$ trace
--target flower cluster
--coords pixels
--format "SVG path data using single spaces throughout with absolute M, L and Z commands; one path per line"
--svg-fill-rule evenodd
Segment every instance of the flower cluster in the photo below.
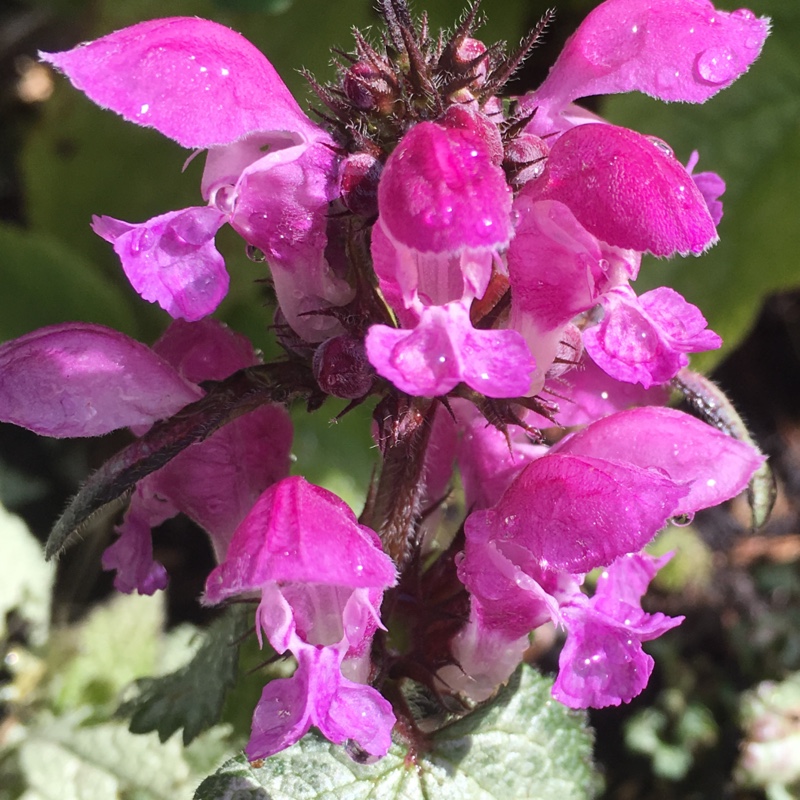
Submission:
M 266 58 L 239 34 L 213 22 L 192 18 L 150 20 L 63 53 L 43 55 L 94 102 L 207 155 L 201 186 L 203 205 L 165 213 L 139 224 L 95 217 L 94 231 L 112 244 L 134 289 L 175 319 L 152 349 L 101 326 L 76 323 L 46 328 L 0 346 L 0 417 L 48 436 L 96 436 L 127 426 L 141 439 L 122 457 L 132 498 L 104 561 L 120 590 L 153 593 L 168 581 L 164 568 L 153 560 L 151 528 L 181 512 L 210 534 L 219 563 L 207 580 L 204 603 L 255 597 L 257 633 L 298 663 L 292 677 L 269 682 L 255 711 L 248 757 L 263 758 L 295 742 L 313 725 L 334 743 L 350 742 L 369 757 L 386 754 L 397 718 L 406 732 L 418 723 L 404 700 L 404 683 L 415 680 L 441 701 L 487 699 L 521 662 L 531 631 L 550 621 L 567 633 L 553 695 L 572 708 L 626 703 L 645 687 L 654 663 L 641 646 L 681 621 L 641 610 L 641 598 L 663 561 L 641 551 L 668 521 L 719 503 L 741 492 L 764 459 L 752 446 L 664 404 L 690 353 L 720 347 L 700 311 L 668 287 L 637 295 L 633 287 L 643 253 L 698 255 L 716 242 L 724 182 L 681 164 L 664 142 L 606 122 L 573 103 L 589 95 L 639 91 L 667 101 L 704 102 L 744 73 L 762 50 L 769 23 L 748 11 L 720 12 L 707 0 L 605 0 L 586 17 L 537 91 L 501 101 L 502 87 L 543 33 L 549 16 L 510 54 L 475 39 L 477 2 L 450 36 L 431 37 L 426 21 L 412 21 L 405 0 L 381 0 L 386 31 L 379 47 L 356 31 L 356 50 L 341 63 L 336 84 L 310 82 L 322 106 L 319 125 L 303 112 Z M 291 426 L 284 404 L 299 397 L 315 409 L 328 396 L 375 403 L 375 436 L 383 462 L 358 520 L 337 496 L 290 473 Z M 226 293 L 229 279 L 214 236 L 226 222 L 240 235 L 254 260 L 267 263 L 277 302 L 274 326 L 286 356 L 263 366 L 248 342 L 209 317 Z M 466 517 L 455 536 L 445 534 L 437 513 L 459 470 Z M 123 469 L 101 474 L 90 505 L 109 501 Z M 581 588 L 587 573 L 602 569 L 593 595 Z

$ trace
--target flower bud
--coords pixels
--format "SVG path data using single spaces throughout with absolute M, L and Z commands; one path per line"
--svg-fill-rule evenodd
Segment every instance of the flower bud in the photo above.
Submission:
M 363 341 L 355 336 L 341 335 L 327 340 L 318 347 L 313 358 L 313 371 L 320 388 L 326 393 L 339 398 L 352 399 L 361 398 L 369 392 L 374 380 L 374 371 L 367 358 Z
M 546 158 L 549 152 L 549 148 L 542 138 L 531 134 L 523 133 L 514 138 L 506 144 L 505 151 L 504 166 L 509 174 L 512 185 L 520 186 L 541 176 L 544 171 Z
M 354 107 L 364 111 L 377 111 L 383 114 L 389 113 L 398 95 L 396 88 L 391 83 L 388 72 L 383 72 L 367 61 L 359 61 L 347 70 L 343 77 L 342 87 L 347 97 Z
M 378 202 L 377 195 L 379 179 L 383 166 L 379 159 L 368 153 L 363 152 L 347 156 L 342 163 L 339 176 L 341 199 L 346 208 L 354 214 L 367 218 L 375 217 L 378 213 Z

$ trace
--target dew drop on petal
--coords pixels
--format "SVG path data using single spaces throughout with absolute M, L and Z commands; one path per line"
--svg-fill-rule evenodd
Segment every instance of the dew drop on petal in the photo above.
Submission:
M 657 137 L 653 136 L 647 136 L 646 138 L 661 152 L 665 155 L 669 157 L 673 157 L 674 153 L 673 149 L 665 142 Z
M 208 227 L 199 220 L 191 213 L 187 213 L 178 217 L 173 221 L 172 226 L 173 231 L 180 240 L 187 244 L 195 246 L 199 246 L 210 240 Z
M 632 22 L 627 27 L 617 30 L 604 30 L 599 32 L 584 45 L 584 53 L 588 60 L 594 65 L 608 69 L 612 69 L 632 59 L 645 44 L 645 25 L 641 22 Z
M 136 254 L 141 254 L 149 250 L 154 246 L 156 238 L 154 233 L 149 228 L 141 228 L 133 232 L 131 239 L 131 243 L 130 247 L 132 252 Z
M 694 513 L 689 513 L 676 516 L 671 519 L 672 524 L 677 527 L 686 527 L 692 524 L 694 517 Z
M 750 10 L 745 8 L 741 8 L 731 12 L 731 17 L 743 19 L 748 21 L 756 19 L 755 13 Z
M 211 202 L 220 212 L 232 215 L 236 198 L 236 194 L 235 187 L 229 184 L 226 184 L 219 187 L 212 193 Z
M 712 47 L 698 54 L 696 65 L 697 72 L 701 79 L 710 84 L 722 84 L 734 78 L 738 72 L 736 59 L 732 50 L 726 47 Z
M 673 88 L 676 84 L 680 76 L 680 71 L 673 66 L 663 66 L 657 71 L 656 78 L 656 85 L 662 90 L 667 90 Z

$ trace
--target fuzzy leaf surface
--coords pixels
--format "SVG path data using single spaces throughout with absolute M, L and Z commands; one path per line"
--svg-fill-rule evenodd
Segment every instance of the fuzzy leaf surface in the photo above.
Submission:
M 406 747 L 394 744 L 386 757 L 372 765 L 358 765 L 340 748 L 331 745 L 316 735 L 308 735 L 296 745 L 254 767 L 243 755 L 235 757 L 199 786 L 194 800 L 333 800 L 340 797 L 355 800 L 499 800 L 510 798 L 584 800 L 594 796 L 599 786 L 591 764 L 592 735 L 582 714 L 569 711 L 550 697 L 551 682 L 527 666 L 522 669 L 518 690 L 502 693 L 495 703 L 480 711 L 477 721 L 469 717 L 437 733 L 431 751 L 412 759 Z

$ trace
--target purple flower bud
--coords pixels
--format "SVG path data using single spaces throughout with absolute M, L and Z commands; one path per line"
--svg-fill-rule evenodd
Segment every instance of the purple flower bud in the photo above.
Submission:
M 348 99 L 356 108 L 367 111 L 377 111 L 384 114 L 389 113 L 398 96 L 397 88 L 390 83 L 388 68 L 386 72 L 379 70 L 371 63 L 362 61 L 353 65 L 345 74 L 343 80 L 343 89 Z
M 339 398 L 354 399 L 365 396 L 372 387 L 375 375 L 374 370 L 368 360 L 363 340 L 347 334 L 329 339 L 317 348 L 313 360 L 313 371 L 320 388 L 326 393 Z
M 349 156 L 342 163 L 339 180 L 341 199 L 346 208 L 355 214 L 367 218 L 375 217 L 378 213 L 378 185 L 383 167 L 379 159 L 367 153 L 357 153 Z

